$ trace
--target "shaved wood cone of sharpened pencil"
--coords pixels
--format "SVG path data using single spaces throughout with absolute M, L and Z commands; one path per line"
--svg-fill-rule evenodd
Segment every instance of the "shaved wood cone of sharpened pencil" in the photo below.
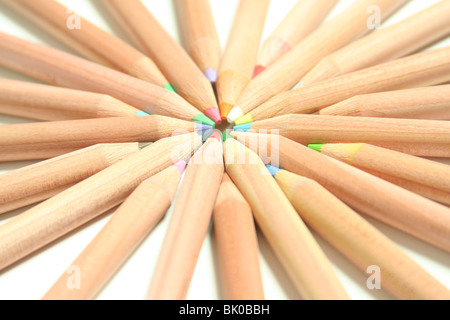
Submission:
M 285 0 L 191 0 L 157 1 L 135 0 L 70 1 L 38 0 L 0 0 L 0 233 L 0 300 L 149 300 L 153 309 L 173 318 L 256 315 L 283 319 L 300 310 L 297 300 L 450 300 L 450 61 L 450 0 Z M 278 300 L 291 300 L 282 306 Z

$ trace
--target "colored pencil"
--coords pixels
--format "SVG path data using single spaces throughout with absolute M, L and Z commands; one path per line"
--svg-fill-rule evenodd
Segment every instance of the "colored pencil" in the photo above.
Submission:
M 176 94 L 160 87 L 117 71 L 67 53 L 49 47 L 34 43 L 0 32 L 0 65 L 14 70 L 29 76 L 51 84 L 69 88 L 105 94 L 109 95 L 148 113 L 153 113 L 188 120 L 193 120 L 210 124 L 215 124 L 198 110 Z
M 312 113 L 357 95 L 389 91 L 442 84 L 450 81 L 450 46 L 443 48 L 427 51 L 358 71 L 308 86 L 279 94 L 238 120 L 235 124 L 240 124 L 269 118 L 279 115 L 295 113 Z
M 250 206 L 225 172 L 217 198 L 213 214 L 215 235 L 219 254 L 220 267 L 224 289 L 224 294 L 223 298 L 226 300 L 264 300 L 264 292 L 260 268 L 258 243 L 253 216 Z
M 5 0 L 2 2 L 25 18 L 57 39 L 87 59 L 128 74 L 132 76 L 149 82 L 161 87 L 173 90 L 167 80 L 152 60 L 128 44 L 78 15 L 79 19 L 79 28 L 73 29 L 67 27 L 68 14 L 71 10 L 58 2 L 51 0 L 37 0 L 33 1 L 23 0 Z
M 151 300 L 181 300 L 185 299 L 203 242 L 211 222 L 212 214 L 224 171 L 221 140 L 219 133 L 214 133 L 192 158 L 189 163 L 177 198 L 172 216 L 155 269 L 147 298 Z
M 0 175 L 0 214 L 4 213 L 36 203 L 47 199 L 67 189 L 77 183 L 97 173 L 119 161 L 139 151 L 139 143 L 129 143 L 127 144 L 100 144 L 80 150 L 55 158 L 28 166 Z
M 314 180 L 322 185 L 356 211 L 371 217 L 442 249 L 450 253 L 450 212 L 449 208 L 358 169 L 347 164 L 319 153 L 284 137 L 240 132 L 233 132 L 231 135 L 252 148 L 258 148 L 258 152 L 262 155 L 270 154 L 270 150 L 278 155 L 278 167 Z M 270 158 L 264 157 L 265 161 L 269 164 Z
M 256 64 L 256 60 L 270 3 L 270 0 L 240 0 L 228 41 L 221 63 L 217 84 L 217 92 L 221 113 L 222 119 L 225 120 L 241 94 L 251 79 Z
M 447 18 L 450 11 L 450 1 L 438 1 L 437 3 L 395 24 L 376 31 L 365 37 L 352 43 L 322 59 L 301 81 L 304 85 L 308 85 L 333 78 L 343 74 L 349 73 L 383 63 L 387 61 L 399 58 L 418 51 L 439 40 L 450 34 L 450 19 Z
M 400 186 L 414 192 L 436 201 L 443 203 L 450 206 L 450 166 L 421 158 L 367 144 L 360 143 L 358 144 L 336 144 L 310 145 L 310 147 L 326 155 L 347 163 L 372 174 L 378 176 L 395 184 L 400 180 Z
M 103 0 L 103 4 L 108 8 L 122 27 L 134 41 L 137 46 L 145 53 L 153 59 L 159 68 L 168 79 L 176 91 L 180 95 L 219 125 L 222 121 L 212 85 L 188 54 L 182 47 L 165 29 L 155 18 L 143 3 L 139 0 L 131 0 L 127 1 L 117 0 Z
M 221 46 L 209 0 L 178 0 L 175 2 L 178 15 L 180 29 L 184 42 L 185 48 L 209 81 L 214 85 L 217 80 L 217 74 L 222 54 Z
M 226 170 L 251 207 L 256 221 L 259 227 L 274 251 L 301 297 L 310 300 L 346 300 L 348 296 L 335 274 L 329 261 L 306 226 L 272 177 L 260 158 L 255 153 L 231 138 L 227 138 L 224 144 L 224 154 Z
M 58 87 L 6 79 L 0 79 L 0 113 L 15 116 L 39 120 L 54 121 L 96 118 L 117 117 L 123 117 L 140 115 L 145 113 L 112 97 L 107 95 Z
M 142 117 L 120 117 L 63 121 L 31 123 L 0 126 L 0 161 L 11 161 L 47 159 L 93 145 L 103 143 L 148 142 L 153 142 L 163 138 L 211 128 L 210 126 L 200 125 L 187 121 L 154 115 Z
M 170 206 L 174 197 L 186 163 L 182 160 L 177 164 L 142 182 L 113 215 L 106 225 L 72 264 L 82 269 L 82 285 L 79 290 L 70 290 L 67 286 L 68 279 L 71 275 L 64 273 L 49 290 L 44 296 L 43 300 L 93 300 L 101 290 L 139 246 L 146 237 L 163 218 Z
M 375 265 L 379 267 L 381 271 L 382 287 L 398 299 L 405 300 L 434 300 L 449 299 L 450 295 L 449 290 L 423 269 L 406 254 L 393 242 L 340 200 L 314 180 L 308 179 L 274 167 L 268 168 L 274 175 L 275 179 L 307 225 L 319 234 L 364 272 L 365 274 L 369 267 Z
M 370 17 L 366 10 L 376 5 L 380 11 L 381 19 L 384 19 L 392 14 L 401 6 L 407 2 L 407 0 L 362 0 L 355 1 L 343 12 L 320 27 L 268 68 L 251 81 L 242 94 L 236 104 L 236 106 L 230 113 L 228 119 L 231 123 L 260 105 L 272 97 L 289 89 L 295 86 L 307 72 L 315 66 L 322 58 L 371 31 L 367 24 Z
M 299 115 L 286 115 L 245 125 L 236 126 L 234 130 L 249 131 L 263 133 L 279 134 L 304 145 L 330 143 L 368 143 L 413 155 L 428 157 L 450 157 L 450 123 L 446 121 L 406 119 L 372 118 L 368 117 L 329 116 L 311 115 Z
M 87 179 L 46 201 L 38 205 L 0 226 L 0 271 L 55 240 L 122 203 L 134 190 L 143 181 L 177 162 L 181 159 L 186 160 L 191 156 L 193 150 L 199 147 L 201 143 L 201 137 L 194 133 L 189 135 L 161 140 L 149 146 Z M 172 152 L 174 148 L 180 149 L 178 153 Z
M 414 119 L 437 120 L 450 120 L 450 85 L 443 85 L 427 87 L 400 90 L 361 95 L 358 95 L 326 108 L 320 110 L 321 115 L 362 116 L 367 117 L 404 118 Z
M 299 0 L 293 8 L 263 44 L 258 56 L 254 76 L 255 77 L 273 63 L 297 45 L 313 31 L 318 27 L 338 1 L 336 0 L 329 0 L 321 1 L 319 6 L 316 0 Z

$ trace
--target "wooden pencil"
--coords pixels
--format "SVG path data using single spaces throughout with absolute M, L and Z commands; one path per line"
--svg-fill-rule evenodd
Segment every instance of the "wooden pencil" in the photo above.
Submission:
M 306 226 L 272 177 L 260 158 L 255 153 L 231 138 L 227 138 L 224 144 L 224 155 L 226 170 L 251 207 L 256 221 L 284 268 L 301 297 L 308 300 L 347 300 L 348 296 L 335 274 L 329 261 Z
M 263 133 L 279 134 L 304 145 L 330 143 L 368 143 L 405 153 L 425 157 L 450 157 L 450 123 L 446 121 L 407 119 L 374 118 L 366 117 L 329 116 L 295 114 L 282 116 L 235 127 L 235 130 L 248 131 Z
M 352 43 L 322 59 L 301 81 L 304 85 L 308 85 L 333 78 L 343 74 L 349 73 L 405 56 L 424 48 L 450 34 L 450 19 L 447 18 L 450 11 L 450 1 L 438 1 L 437 3 L 393 25 L 380 29 L 361 39 Z
M 212 85 L 188 54 L 182 47 L 165 29 L 155 18 L 143 3 L 139 0 L 131 0 L 127 1 L 117 0 L 103 0 L 103 4 L 108 8 L 122 27 L 134 41 L 137 46 L 145 53 L 153 59 L 159 68 L 168 79 L 176 91 L 180 95 L 206 115 L 213 120 L 216 124 L 220 124 L 222 120 Z
M 228 41 L 220 66 L 220 69 L 217 81 L 217 93 L 222 119 L 225 120 L 241 94 L 251 79 L 253 74 L 269 7 L 271 2 L 268 0 L 240 0 Z
M 284 137 L 242 132 L 232 132 L 231 135 L 260 153 L 267 164 L 272 161 L 266 155 L 275 153 L 277 157 L 278 167 L 314 180 L 319 183 L 355 210 L 400 230 L 450 253 L 450 212 L 449 208 L 358 169 L 347 164 L 319 153 Z
M 122 203 L 134 190 L 143 181 L 177 162 L 181 159 L 186 160 L 191 156 L 193 150 L 197 149 L 201 144 L 201 137 L 194 133 L 187 135 L 161 140 L 143 149 L 136 154 L 132 155 L 40 204 L 0 226 L 0 271 L 55 240 Z
M 398 299 L 405 300 L 434 300 L 449 299 L 450 293 L 448 289 L 423 269 L 392 241 L 331 193 L 315 181 L 271 166 L 270 170 L 274 175 L 275 179 L 307 225 L 319 234 L 351 261 L 366 274 L 369 266 L 377 266 L 381 269 L 382 287 Z
M 195 131 L 199 132 L 203 129 L 212 128 L 208 126 L 200 125 L 191 122 L 155 115 L 142 117 L 125 117 L 90 119 L 20 124 L 0 126 L 0 162 L 10 161 L 47 159 L 93 145 L 103 143 L 148 142 L 153 142 L 163 138 Z
M 6 79 L 0 79 L 0 113 L 15 116 L 33 119 L 51 121 L 55 121 L 96 118 L 117 117 L 124 117 L 148 114 L 108 95 L 76 90 L 57 87 L 53 86 Z
M 139 143 L 129 143 L 127 144 L 100 144 L 28 166 L 0 175 L 0 214 L 4 213 L 36 203 L 47 199 L 69 188 L 75 184 L 97 173 L 119 161 L 139 151 Z
M 235 123 L 238 124 L 265 119 L 285 114 L 300 113 L 312 113 L 317 112 L 324 108 L 357 95 L 366 94 L 442 84 L 450 81 L 450 46 L 428 51 L 392 61 L 314 84 L 279 94 L 250 112 Z
M 170 206 L 174 197 L 186 163 L 182 160 L 177 164 L 142 182 L 113 215 L 106 225 L 72 264 L 80 269 L 82 276 L 82 284 L 79 290 L 70 290 L 67 285 L 70 275 L 65 273 L 59 278 L 44 296 L 43 300 L 93 300 L 101 290 L 139 246 L 146 237 L 163 218 Z
M 169 226 L 154 272 L 148 294 L 148 300 L 185 300 L 201 248 L 212 218 L 212 213 L 224 171 L 221 139 L 219 134 L 215 132 L 191 159 L 188 166 L 176 201 L 175 206 Z
M 48 83 L 59 86 L 109 95 L 148 113 L 154 113 L 186 120 L 193 120 L 210 124 L 215 124 L 197 109 L 173 92 L 139 79 L 84 59 L 46 46 L 34 43 L 0 32 L 0 65 Z
M 319 6 L 316 0 L 299 0 L 293 8 L 263 44 L 257 59 L 257 65 L 255 69 L 254 77 L 258 75 L 273 63 L 297 45 L 313 31 L 318 27 L 338 1 L 336 0 L 329 0 L 321 1 Z
M 23 0 L 3 0 L 2 2 L 31 22 L 86 58 L 106 66 L 128 74 L 132 76 L 152 83 L 158 86 L 173 90 L 167 80 L 152 60 L 128 44 L 111 34 L 105 31 L 78 15 L 79 21 L 79 28 L 76 26 L 69 28 L 67 21 L 69 18 L 71 10 L 58 2 L 51 0 L 37 0 L 33 1 Z
M 223 299 L 228 300 L 264 300 L 264 292 L 260 270 L 258 242 L 252 212 L 250 206 L 225 172 L 216 202 L 213 214 L 215 235 L 219 254 L 220 267 L 224 288 L 223 290 L 224 294 Z
M 432 161 L 368 144 L 359 143 L 357 144 L 338 144 L 310 145 L 310 147 L 326 155 L 347 163 L 372 174 L 378 176 L 396 184 L 396 179 L 406 182 L 400 185 L 409 190 L 450 206 L 450 166 Z
M 360 1 L 355 1 L 345 10 L 340 14 L 327 22 L 312 33 L 295 47 L 274 63 L 250 82 L 238 100 L 235 107 L 229 115 L 228 121 L 233 122 L 242 116 L 260 105 L 272 97 L 295 86 L 307 72 L 317 64 L 322 58 L 371 31 L 368 27 L 368 20 L 370 20 L 370 16 L 367 12 L 369 8 L 378 7 L 381 19 L 385 19 L 393 13 L 401 6 L 408 0 L 362 0 Z
M 215 84 L 217 80 L 218 70 L 222 54 L 221 46 L 209 0 L 178 0 L 175 2 L 178 15 L 180 29 L 185 47 L 188 52 L 197 65 L 211 83 Z
M 353 116 L 374 117 L 401 118 L 435 120 L 450 120 L 450 85 L 440 85 L 420 88 L 408 89 L 359 95 L 353 97 L 333 105 L 320 110 L 320 115 L 332 115 Z

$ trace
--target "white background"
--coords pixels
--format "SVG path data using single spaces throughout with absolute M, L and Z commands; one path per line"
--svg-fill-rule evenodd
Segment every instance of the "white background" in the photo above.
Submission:
M 0 299 L 40 299 L 45 293 L 95 236 L 111 216 L 107 214 L 79 229 L 5 271 L 0 273 Z M 132 257 L 99 295 L 98 299 L 143 299 L 146 295 L 147 290 L 170 217 L 170 210 L 165 219 L 151 234 Z M 449 288 L 450 286 L 450 256 L 445 252 L 379 223 L 369 219 L 377 227 L 400 246 L 418 263 Z M 188 295 L 188 299 L 221 299 L 220 275 L 218 271 L 217 253 L 212 229 L 204 243 Z M 338 275 L 352 299 L 392 299 L 384 290 L 370 291 L 365 286 L 368 275 L 356 268 L 328 244 L 316 236 L 318 241 L 331 261 Z M 300 299 L 267 243 L 259 233 L 260 256 L 266 299 Z M 0 31 L 5 32 L 71 52 L 72 51 L 0 4 Z M 62 2 L 86 18 L 127 41 L 125 34 L 116 26 L 111 18 L 95 0 L 63 0 Z M 225 46 L 238 0 L 211 0 L 218 31 L 223 47 Z M 179 39 L 174 8 L 172 0 L 159 0 L 157 1 L 144 1 L 151 11 L 175 38 Z M 263 38 L 267 37 L 294 5 L 297 0 L 277 0 L 272 2 Z M 400 20 L 438 1 L 413 0 L 385 23 L 384 26 Z M 0 163 L 0 174 L 31 164 L 32 162 Z M 0 125 L 31 122 L 30 120 L 0 115 Z M 0 76 L 14 79 L 34 81 L 24 76 L 0 68 Z M 1 225 L 22 212 L 27 208 L 0 216 Z M 350 4 L 353 0 L 341 0 L 330 16 L 334 15 Z M 444 46 L 450 44 L 450 37 L 433 46 Z

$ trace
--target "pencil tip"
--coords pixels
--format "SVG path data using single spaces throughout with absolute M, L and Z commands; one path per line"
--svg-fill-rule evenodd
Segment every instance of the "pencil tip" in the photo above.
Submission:
M 209 138 L 215 139 L 220 142 L 222 142 L 221 138 L 221 134 L 217 131 L 214 131 Z
M 266 166 L 272 176 L 275 178 L 276 174 L 282 169 L 269 165 Z
M 136 113 L 136 116 L 148 116 L 151 114 L 147 114 L 149 113 L 142 111 L 138 111 L 140 112 Z
M 308 147 L 313 150 L 320 152 L 321 152 L 324 145 L 325 144 L 309 144 Z
M 205 70 L 204 73 L 207 79 L 213 84 L 215 84 L 217 80 L 218 74 L 216 70 L 208 68 L 208 69 Z
M 205 111 L 206 116 L 207 116 L 211 119 L 218 125 L 220 125 L 222 122 L 222 118 L 220 114 L 220 112 L 218 108 L 210 108 Z
M 242 131 L 246 132 L 251 129 L 251 123 L 247 123 L 245 124 L 234 126 L 233 130 L 236 131 Z
M 253 76 L 254 79 L 256 77 L 266 69 L 265 67 L 261 65 L 257 65 L 255 68 Z
M 216 123 L 209 118 L 203 114 L 199 114 L 194 118 L 194 122 L 211 126 L 214 128 Z
M 235 122 L 238 119 L 244 115 L 240 107 L 234 107 L 230 112 L 228 116 L 227 115 L 227 120 L 230 124 Z
M 220 106 L 221 117 L 223 121 L 227 120 L 227 118 L 230 112 L 233 109 L 233 105 L 226 103 L 221 103 Z
M 232 139 L 232 136 L 227 133 L 228 132 L 223 132 L 222 134 L 222 138 L 223 142 L 227 141 L 228 139 Z
M 235 123 L 237 125 L 242 125 L 248 123 L 252 123 L 253 121 L 252 115 L 251 114 L 247 114 L 243 116 L 236 120 Z
M 173 88 L 171 84 L 168 84 L 164 85 L 164 88 L 175 93 L 176 93 L 175 89 Z
M 185 169 L 187 164 L 186 163 L 184 160 L 181 160 L 175 164 L 174 165 L 178 170 L 181 173 L 179 174 L 183 174 L 183 173 Z
M 203 124 L 199 123 L 195 123 L 196 132 L 197 131 L 202 131 L 200 132 L 211 130 L 214 128 L 210 125 Z
M 222 181 L 222 183 L 229 182 L 231 182 L 231 179 L 227 173 L 224 173 Z

